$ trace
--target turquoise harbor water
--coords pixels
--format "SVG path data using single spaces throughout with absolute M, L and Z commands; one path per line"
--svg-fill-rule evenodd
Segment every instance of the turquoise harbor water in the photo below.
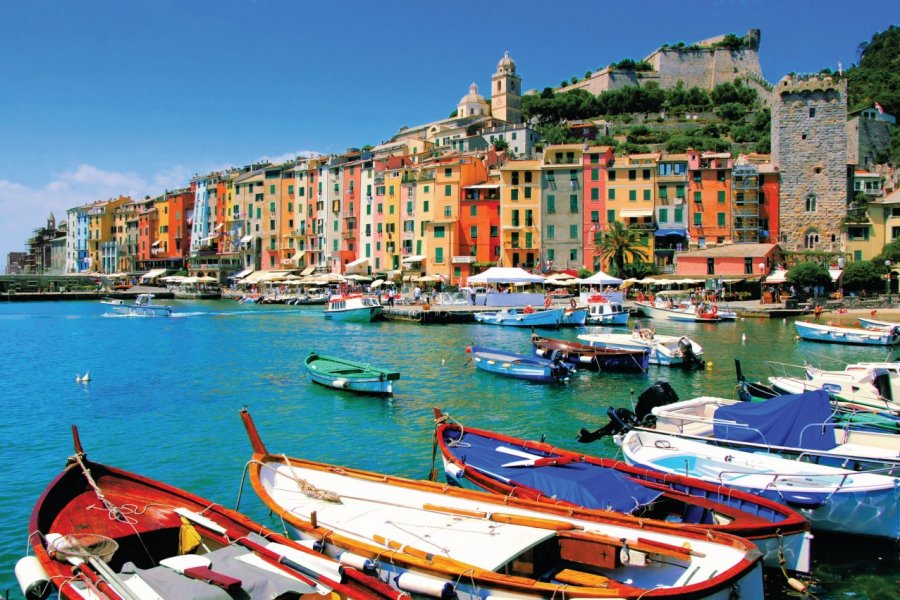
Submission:
M 601 426 L 607 405 L 628 406 L 630 389 L 638 393 L 656 379 L 667 379 L 683 399 L 702 394 L 732 396 L 735 378 L 732 358 L 739 357 L 750 377 L 768 374 L 764 360 L 801 364 L 804 358 L 827 367 L 854 360 L 881 360 L 887 355 L 882 349 L 831 346 L 795 341 L 792 322 L 751 320 L 715 325 L 654 323 L 660 332 L 692 334 L 705 348 L 711 370 L 687 374 L 677 369 L 652 367 L 647 376 L 580 373 L 566 385 L 545 386 L 510 380 L 474 370 L 463 348 L 472 342 L 528 352 L 530 332 L 483 325 L 423 326 L 397 323 L 345 324 L 323 320 L 320 307 L 244 306 L 231 302 L 172 302 L 178 313 L 172 318 L 107 317 L 107 307 L 96 302 L 0 304 L 0 360 L 4 366 L 5 410 L 0 425 L 0 445 L 3 449 L 0 544 L 0 589 L 14 599 L 21 596 L 13 575 L 14 562 L 27 552 L 28 519 L 35 500 L 73 452 L 69 424 L 78 424 L 85 448 L 92 459 L 156 478 L 234 507 L 250 450 L 237 412 L 248 406 L 270 451 L 417 478 L 425 478 L 431 467 L 432 406 L 439 406 L 466 424 L 534 439 L 544 434 L 557 446 L 610 455 L 616 451 L 610 443 L 582 446 L 573 440 L 579 428 Z M 896 547 L 851 539 L 826 539 L 819 534 L 814 543 L 815 574 L 822 582 L 817 598 L 897 598 L 899 561 Z M 356 396 L 316 386 L 304 377 L 302 360 L 310 350 L 363 359 L 402 372 L 391 401 Z M 278 528 L 247 483 L 240 508 L 252 517 Z M 77 384 L 74 377 L 89 370 L 92 380 L 88 385 Z M 781 598 L 780 585 L 769 586 L 769 598 Z M 557 337 L 575 337 L 576 330 L 562 330 Z

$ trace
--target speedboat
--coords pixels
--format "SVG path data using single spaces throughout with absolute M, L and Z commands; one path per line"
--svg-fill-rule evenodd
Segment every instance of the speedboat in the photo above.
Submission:
M 479 312 L 474 314 L 475 320 L 480 323 L 505 326 L 522 327 L 558 327 L 563 319 L 563 308 L 529 311 L 528 308 L 521 310 L 513 308 L 494 312 Z
M 850 327 L 846 327 L 803 321 L 795 321 L 795 326 L 798 336 L 804 340 L 845 344 L 891 346 L 900 344 L 900 329 L 894 328 L 887 330 L 880 330 Z
M 588 307 L 589 313 L 585 322 L 590 325 L 626 325 L 630 316 L 628 311 L 621 303 L 608 301 L 605 297 L 599 294 L 595 294 L 588 298 Z
M 382 307 L 377 298 L 358 294 L 340 294 L 330 297 L 324 311 L 324 318 L 329 319 L 353 322 L 369 322 L 378 319 L 382 313 Z
M 476 367 L 489 372 L 514 378 L 527 380 L 542 383 L 550 383 L 562 381 L 569 377 L 574 369 L 563 362 L 561 356 L 557 354 L 549 358 L 518 354 L 501 350 L 482 347 L 473 345 L 466 349 Z
M 702 366 L 703 347 L 696 342 L 686 336 L 670 336 L 657 334 L 651 328 L 636 328 L 630 333 L 599 333 L 582 334 L 577 337 L 593 346 L 624 349 L 650 349 L 650 364 L 669 366 L 681 366 L 688 368 L 695 366 Z
M 703 303 L 695 305 L 689 302 L 676 302 L 661 294 L 654 301 L 635 301 L 635 305 L 640 313 L 647 317 L 658 319 L 682 322 L 690 322 L 713 323 L 721 320 L 716 304 Z
M 693 477 L 774 500 L 793 508 L 809 520 L 814 530 L 884 538 L 895 542 L 900 540 L 900 483 L 897 478 L 879 473 L 862 472 L 782 458 L 778 455 L 762 452 L 747 452 L 641 428 L 628 431 L 621 443 L 622 451 L 629 464 L 669 474 Z
M 270 510 L 284 520 L 302 540 L 323 541 L 323 552 L 331 557 L 346 551 L 372 559 L 380 576 L 407 590 L 413 586 L 433 597 L 478 600 L 486 598 L 615 598 L 622 600 L 689 597 L 697 600 L 762 599 L 761 553 L 747 540 L 718 532 L 679 528 L 649 519 L 631 526 L 619 518 L 587 520 L 533 501 L 456 488 L 434 481 L 418 481 L 268 452 L 247 410 L 240 412 L 254 452 L 248 466 L 252 487 Z
M 831 371 L 816 368 L 810 365 L 804 365 L 802 377 L 780 376 L 769 377 L 770 384 L 777 391 L 783 394 L 797 394 L 808 390 L 823 389 L 827 392 L 838 402 L 848 408 L 857 410 L 884 411 L 900 414 L 900 404 L 897 400 L 900 396 L 900 374 L 885 369 L 873 368 L 855 368 L 842 371 Z M 778 363 L 768 363 L 773 366 Z M 781 365 L 786 368 L 791 365 Z
M 559 324 L 561 326 L 582 326 L 586 324 L 587 319 L 589 312 L 589 308 L 586 306 L 574 306 L 564 309 Z
M 127 304 L 113 305 L 113 311 L 117 314 L 129 316 L 153 317 L 160 316 L 171 316 L 173 311 L 172 306 L 153 304 L 154 295 L 147 293 L 137 295 L 134 304 Z
M 447 482 L 462 487 L 482 489 L 509 497 L 536 500 L 561 513 L 578 514 L 579 518 L 607 520 L 618 518 L 625 523 L 637 523 L 645 519 L 663 520 L 674 528 L 689 526 L 736 535 L 753 541 L 764 554 L 764 565 L 780 569 L 783 556 L 787 570 L 806 573 L 810 568 L 810 537 L 806 520 L 794 511 L 775 502 L 680 475 L 663 476 L 654 471 L 629 466 L 617 459 L 594 457 L 558 448 L 548 443 L 520 439 L 462 425 L 435 407 L 435 438 L 442 456 Z

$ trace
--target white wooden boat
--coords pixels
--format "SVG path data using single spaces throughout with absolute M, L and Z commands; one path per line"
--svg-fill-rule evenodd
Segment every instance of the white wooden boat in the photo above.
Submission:
M 872 318 L 867 318 L 859 317 L 858 320 L 862 328 L 878 331 L 896 332 L 900 330 L 900 323 L 879 320 Z
M 411 480 L 268 453 L 246 409 L 241 414 L 254 451 L 249 470 L 253 488 L 271 510 L 295 529 L 302 539 L 324 541 L 326 554 L 352 553 L 376 563 L 378 576 L 403 589 L 437 597 L 482 600 L 488 598 L 692 598 L 705 599 L 762 598 L 760 553 L 746 540 L 716 532 L 690 530 L 673 533 L 671 527 L 649 520 L 634 528 L 617 521 L 584 520 L 550 511 L 537 502 L 451 487 L 442 483 Z
M 342 294 L 331 296 L 324 310 L 324 318 L 329 319 L 354 322 L 369 322 L 378 319 L 382 313 L 382 307 L 377 298 L 360 294 Z
M 139 294 L 133 304 L 112 305 L 114 313 L 127 316 L 155 317 L 160 316 L 171 316 L 173 311 L 172 306 L 153 304 L 154 294 Z
M 814 530 L 818 530 L 900 540 L 900 481 L 895 477 L 869 472 L 861 472 L 785 459 L 773 454 L 752 453 L 643 429 L 635 429 L 626 434 L 622 443 L 623 453 L 629 464 L 673 474 L 690 476 L 756 494 L 785 504 L 795 509 L 809 520 Z
M 650 359 L 651 364 L 670 366 L 689 366 L 702 364 L 703 348 L 696 342 L 686 336 L 670 336 L 656 334 L 653 330 L 645 328 L 636 328 L 630 333 L 602 333 L 580 334 L 578 338 L 593 346 L 624 349 L 640 349 L 647 348 L 651 350 Z
M 839 326 L 803 321 L 795 321 L 794 325 L 800 338 L 805 340 L 844 344 L 890 346 L 900 344 L 900 331 L 896 330 L 884 331 L 869 329 Z
M 799 394 L 779 396 L 760 402 L 745 402 L 740 400 L 705 396 L 652 408 L 657 431 L 700 440 L 716 440 L 717 443 L 750 451 L 773 451 L 785 457 L 841 466 L 866 466 L 870 468 L 884 466 L 900 467 L 900 436 L 889 433 L 880 433 L 850 429 L 834 418 L 834 408 L 827 392 L 820 389 Z
M 721 320 L 715 306 L 710 307 L 678 304 L 660 299 L 653 302 L 637 301 L 633 304 L 643 316 L 656 319 L 683 322 L 715 323 Z
M 108 297 L 103 297 L 100 301 L 101 304 L 104 304 L 116 306 L 124 305 L 125 301 L 124 299 Z

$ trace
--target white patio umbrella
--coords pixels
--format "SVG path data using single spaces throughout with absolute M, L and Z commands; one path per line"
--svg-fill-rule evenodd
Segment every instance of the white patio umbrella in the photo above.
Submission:
M 383 279 L 375 279 L 370 285 L 371 288 L 374 289 L 380 288 L 385 282 Z

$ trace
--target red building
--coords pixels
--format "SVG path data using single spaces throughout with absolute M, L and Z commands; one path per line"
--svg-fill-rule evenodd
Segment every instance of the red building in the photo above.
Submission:
M 731 196 L 731 170 L 733 162 L 730 153 L 704 153 L 688 148 L 688 225 L 691 247 L 704 248 L 708 245 L 721 245 L 731 240 L 732 223 Z
M 613 149 L 608 146 L 594 146 L 585 150 L 582 156 L 583 166 L 583 237 L 583 264 L 596 271 L 600 269 L 600 258 L 596 247 L 607 225 L 606 220 L 606 171 L 607 167 L 614 157 Z

